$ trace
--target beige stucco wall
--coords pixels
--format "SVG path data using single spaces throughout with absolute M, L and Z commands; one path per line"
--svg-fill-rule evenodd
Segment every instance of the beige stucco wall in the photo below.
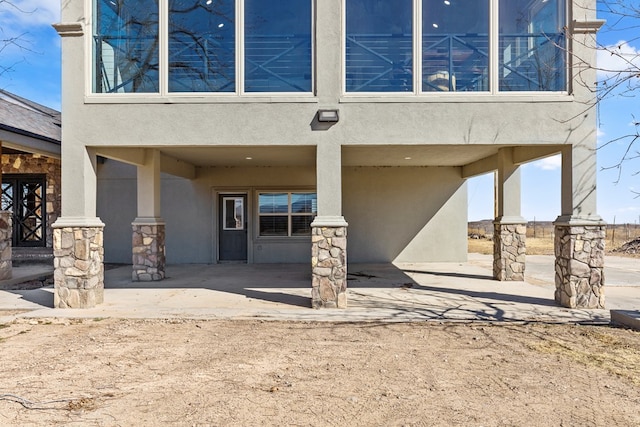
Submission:
M 344 169 L 343 180 L 343 196 L 344 216 L 350 224 L 348 232 L 349 241 L 348 246 L 349 262 L 387 262 L 464 261 L 467 255 L 466 231 L 467 215 L 467 195 L 466 186 L 457 168 L 431 167 L 357 167 Z
M 369 168 L 343 168 L 343 202 L 345 219 L 349 222 L 349 262 L 432 261 L 453 261 L 466 259 L 466 188 L 457 168 L 431 168 L 415 167 Z M 161 203 L 161 214 L 166 223 L 166 250 L 168 263 L 210 263 L 216 261 L 216 246 L 217 226 L 215 218 L 217 192 L 247 192 L 250 224 L 249 247 L 250 262 L 259 263 L 288 262 L 308 263 L 310 259 L 310 238 L 287 239 L 259 238 L 256 226 L 256 199 L 258 190 L 303 190 L 315 188 L 315 172 L 312 168 L 294 167 L 277 168 L 273 167 L 239 168 L 209 168 L 199 170 L 197 179 L 191 181 L 164 175 L 162 180 Z M 136 215 L 136 175 L 134 167 L 110 160 L 99 165 L 98 196 L 98 215 L 105 224 L 105 262 L 129 263 L 131 259 L 131 223 Z

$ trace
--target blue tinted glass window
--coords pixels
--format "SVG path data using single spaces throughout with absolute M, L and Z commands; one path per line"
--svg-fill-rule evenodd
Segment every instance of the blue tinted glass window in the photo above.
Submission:
M 288 213 L 288 193 L 265 193 L 259 195 L 259 211 L 262 215 L 262 213 Z
M 315 193 L 292 193 L 291 197 L 292 213 L 317 213 L 317 197 Z
M 266 2 L 262 0 L 245 0 L 245 92 L 308 92 L 312 91 L 311 8 L 311 0 L 282 0 L 275 2 Z
M 489 91 L 488 65 L 489 61 L 489 0 L 461 0 L 423 0 L 422 32 L 422 90 L 426 92 L 440 91 Z
M 94 7 L 93 59 L 93 93 L 146 93 L 159 91 L 158 42 L 158 0 L 95 0 Z
M 235 58 L 235 0 L 169 0 L 169 92 L 234 92 L 236 87 Z
M 413 90 L 413 75 L 412 70 L 413 62 L 412 19 L 412 0 L 346 0 L 346 91 L 351 92 L 405 92 Z
M 566 24 L 565 19 L 565 2 L 561 0 L 500 0 L 499 5 L 499 91 L 566 91 L 566 39 L 563 28 Z

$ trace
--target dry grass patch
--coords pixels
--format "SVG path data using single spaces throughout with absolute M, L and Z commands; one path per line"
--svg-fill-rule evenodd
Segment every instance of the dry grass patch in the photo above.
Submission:
M 558 335 L 541 336 L 541 341 L 532 344 L 532 348 L 543 353 L 559 355 L 570 359 L 587 367 L 596 367 L 605 370 L 610 373 L 629 380 L 636 386 L 640 386 L 640 344 L 638 340 L 640 332 L 625 329 L 605 328 L 587 328 L 578 326 L 572 328 L 571 333 L 564 336 Z
M 526 242 L 526 253 L 529 255 L 554 255 L 554 245 L 553 238 L 539 238 L 527 237 Z M 473 253 L 478 253 L 488 255 L 493 255 L 493 241 L 486 239 L 468 239 L 468 252 Z

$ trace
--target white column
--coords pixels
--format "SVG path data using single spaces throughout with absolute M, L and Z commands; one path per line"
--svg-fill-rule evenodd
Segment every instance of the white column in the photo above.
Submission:
M 137 167 L 137 217 L 132 224 L 132 262 L 133 266 L 132 277 L 133 281 L 155 281 L 164 279 L 166 263 L 165 254 L 165 224 L 161 216 L 160 197 L 161 191 L 160 168 L 161 154 L 159 150 L 148 148 L 145 152 L 145 164 Z
M 602 222 L 601 218 L 597 213 L 596 182 L 597 171 L 595 141 L 591 143 L 583 143 L 564 147 L 562 151 L 562 159 L 561 216 L 557 221 L 577 220 L 591 222 Z
M 342 214 L 342 183 L 341 146 L 337 143 L 329 143 L 317 146 L 317 164 L 316 168 L 317 182 L 318 214 L 312 224 L 312 308 L 347 308 L 347 224 Z
M 153 149 L 147 149 L 145 155 L 145 165 L 137 167 L 137 214 L 138 218 L 160 218 L 160 191 L 161 187 L 160 180 L 160 151 Z
M 325 225 L 334 226 L 345 226 L 347 225 L 342 214 L 342 176 L 341 147 L 339 143 L 328 143 L 324 142 L 317 146 L 316 171 L 317 185 L 317 199 L 318 209 L 317 216 L 312 226 L 317 226 L 321 223 Z
M 495 194 L 496 202 L 496 217 L 494 223 L 494 250 L 493 271 L 495 279 L 503 281 L 524 281 L 526 246 L 526 221 L 521 215 L 521 176 L 519 166 L 513 163 L 513 148 L 503 148 L 498 151 L 498 165 Z

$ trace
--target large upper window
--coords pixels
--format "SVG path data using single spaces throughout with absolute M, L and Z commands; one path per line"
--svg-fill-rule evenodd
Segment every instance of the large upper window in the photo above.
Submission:
M 312 15 L 311 0 L 281 0 L 274 2 L 250 0 L 94 0 L 94 21 L 93 52 L 94 58 L 93 93 L 113 93 L 160 92 L 179 93 L 199 92 L 218 93 L 269 92 L 312 92 Z M 237 3 L 242 5 L 243 15 L 238 15 Z
M 95 31 L 93 39 L 94 68 L 93 91 L 97 93 L 138 93 L 159 92 L 159 43 L 158 24 L 159 20 L 157 0 L 96 0 L 94 7 L 94 23 Z
M 169 43 L 168 41 L 169 61 L 168 73 L 169 92 L 234 92 L 236 88 L 235 51 L 235 7 L 234 0 L 199 1 L 193 0 L 169 0 L 168 29 Z
M 565 23 L 565 11 L 564 0 L 501 0 L 499 10 L 499 90 L 504 91 L 561 91 L 565 89 L 566 74 L 565 69 L 565 36 L 563 30 Z
M 487 92 L 510 91 L 562 91 L 566 89 L 566 61 L 564 28 L 566 17 L 564 0 L 346 0 L 345 85 L 346 92 Z M 490 31 L 491 9 L 498 11 L 494 33 Z
M 489 1 L 451 0 L 447 1 L 423 0 L 422 8 L 422 90 L 426 92 L 437 91 L 487 91 L 489 87 L 488 80 L 489 54 Z
M 412 65 L 413 61 L 413 39 L 412 0 L 348 0 L 346 6 L 346 85 L 347 91 L 360 92 L 388 92 L 413 91 Z
M 311 236 L 311 224 L 317 212 L 317 198 L 315 193 L 300 193 L 279 192 L 275 193 L 259 193 L 258 197 L 259 225 L 259 236 L 279 236 L 283 237 L 300 236 Z

